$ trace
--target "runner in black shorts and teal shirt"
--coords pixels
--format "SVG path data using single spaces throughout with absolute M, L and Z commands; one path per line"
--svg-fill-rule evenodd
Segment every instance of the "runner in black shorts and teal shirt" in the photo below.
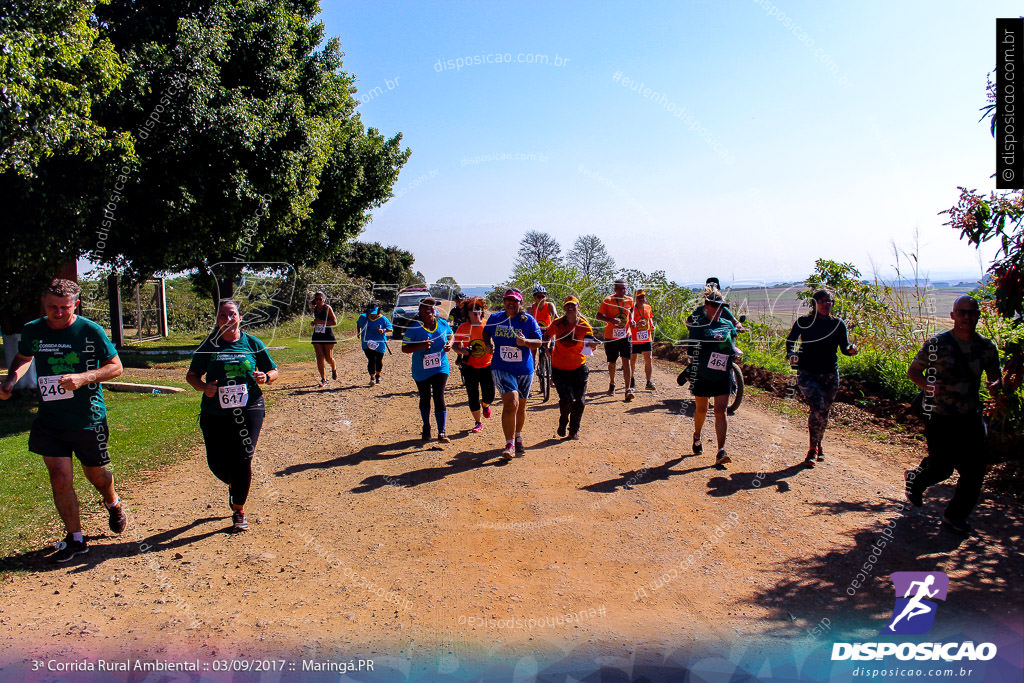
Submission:
M 688 322 L 690 341 L 696 346 L 695 377 L 691 386 L 691 392 L 695 397 L 693 454 L 702 454 L 701 433 L 708 407 L 709 399 L 713 399 L 713 404 L 718 451 L 715 465 L 722 466 L 731 461 L 725 450 L 727 427 L 727 408 L 730 392 L 730 373 L 734 358 L 743 353 L 732 343 L 737 330 L 731 323 L 720 318 L 725 301 L 719 289 L 709 285 L 705 289 L 704 298 L 706 303 L 700 316 Z
M 70 280 L 54 279 L 41 299 L 47 316 L 24 325 L 17 353 L 5 380 L 0 386 L 0 399 L 9 399 L 15 385 L 25 375 L 34 357 L 38 376 L 39 407 L 29 435 L 28 447 L 31 452 L 42 455 L 48 471 L 55 504 L 68 534 L 52 559 L 62 563 L 89 551 L 81 529 L 79 501 L 74 488 L 72 455 L 76 455 L 82 464 L 84 474 L 102 496 L 108 512 L 110 529 L 119 535 L 127 525 L 127 519 L 113 485 L 113 476 L 106 466 L 110 461 L 107 446 L 109 432 L 101 383 L 122 375 L 122 366 L 116 350 L 99 325 L 75 313 L 80 291 L 78 285 Z
M 219 304 L 216 328 L 194 353 L 186 378 L 187 382 L 203 395 L 199 420 L 205 443 L 208 465 L 216 477 L 228 485 L 228 499 L 232 512 L 233 527 L 237 532 L 249 529 L 244 507 L 250 488 L 252 476 L 251 464 L 265 415 L 265 404 L 260 385 L 272 383 L 279 375 L 263 341 L 240 330 L 241 316 L 237 302 L 225 299 Z

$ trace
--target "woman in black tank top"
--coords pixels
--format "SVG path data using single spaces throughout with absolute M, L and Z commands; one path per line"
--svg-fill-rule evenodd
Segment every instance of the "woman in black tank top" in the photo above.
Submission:
M 326 303 L 326 296 L 324 292 L 319 291 L 314 294 L 311 304 L 313 316 L 313 332 L 311 340 L 316 355 L 317 367 L 321 378 L 320 387 L 325 386 L 327 382 L 325 374 L 325 365 L 329 364 L 331 368 L 332 379 L 337 381 L 337 372 L 333 351 L 336 341 L 333 328 L 337 323 L 336 317 L 331 306 Z

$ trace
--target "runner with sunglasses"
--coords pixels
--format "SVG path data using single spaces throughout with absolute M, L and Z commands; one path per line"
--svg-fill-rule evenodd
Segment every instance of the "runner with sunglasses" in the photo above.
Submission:
M 455 332 L 453 348 L 463 359 L 463 376 L 468 398 L 469 406 L 475 422 L 472 432 L 479 433 L 483 428 L 482 418 L 486 419 L 491 417 L 490 405 L 494 402 L 495 389 L 491 371 L 492 355 L 484 338 L 486 303 L 483 298 L 476 297 L 469 300 L 466 305 L 469 321 L 461 324 Z
M 652 355 L 655 325 L 651 306 L 647 304 L 646 293 L 642 288 L 635 291 L 635 303 L 631 317 L 632 321 L 631 330 L 631 356 L 630 360 L 631 382 L 631 388 L 635 388 L 636 382 L 636 367 L 638 356 L 642 355 L 644 359 L 644 368 L 646 379 L 646 390 L 652 390 L 656 388 L 652 380 Z
M 791 365 L 797 368 L 797 383 L 809 408 L 808 425 L 810 446 L 804 462 L 807 467 L 814 467 L 816 461 L 824 461 L 824 455 L 821 444 L 828 422 L 830 410 L 839 389 L 839 375 L 837 359 L 837 350 L 848 356 L 856 355 L 857 347 L 849 342 L 847 328 L 845 322 L 831 315 L 834 299 L 828 291 L 820 289 L 813 293 L 811 300 L 813 310 L 795 321 L 787 338 L 786 345 L 787 357 Z
M 721 317 L 725 300 L 718 288 L 708 285 L 704 291 L 704 305 L 701 314 L 695 319 L 691 318 L 688 324 L 690 341 L 696 347 L 695 376 L 691 386 L 691 393 L 695 396 L 694 431 L 692 450 L 694 454 L 702 453 L 701 433 L 708 409 L 709 401 L 713 401 L 714 416 L 718 450 L 715 463 L 719 468 L 732 461 L 725 449 L 727 430 L 727 409 L 730 392 L 730 372 L 734 359 L 743 353 L 733 345 L 736 329 L 732 324 Z

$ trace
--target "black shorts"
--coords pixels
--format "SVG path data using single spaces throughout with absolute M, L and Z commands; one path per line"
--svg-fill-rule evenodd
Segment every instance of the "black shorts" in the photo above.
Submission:
M 73 453 L 85 467 L 101 467 L 109 464 L 108 446 L 109 430 L 105 418 L 97 427 L 78 430 L 62 430 L 42 425 L 37 418 L 32 424 L 28 444 L 29 451 L 47 457 L 62 457 L 71 458 Z
M 699 377 L 691 384 L 691 393 L 695 396 L 712 398 L 711 397 L 730 394 L 731 377 L 727 376 L 723 379 L 719 380 L 710 380 Z
M 604 343 L 604 347 L 608 363 L 614 363 L 620 357 L 628 360 L 631 356 L 631 342 L 629 338 L 614 340 L 609 340 Z
M 636 355 L 645 352 L 653 352 L 653 342 L 648 341 L 646 342 L 637 343 L 635 342 L 631 343 L 632 355 Z

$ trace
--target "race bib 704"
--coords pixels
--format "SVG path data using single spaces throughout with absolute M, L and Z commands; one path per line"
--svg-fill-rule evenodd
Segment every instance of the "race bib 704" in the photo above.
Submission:
M 520 347 L 516 346 L 500 346 L 500 357 L 502 361 L 513 363 L 517 363 L 522 361 L 522 353 Z

